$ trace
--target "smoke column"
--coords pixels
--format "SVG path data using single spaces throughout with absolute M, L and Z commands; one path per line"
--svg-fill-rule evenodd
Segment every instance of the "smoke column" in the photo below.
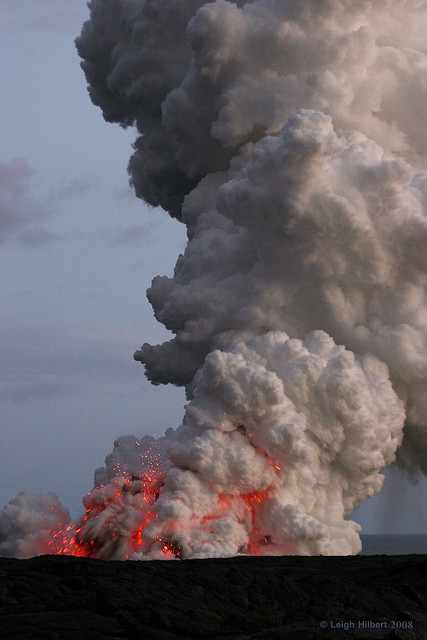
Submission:
M 427 113 L 426 2 L 419 0 L 215 0 L 91 0 L 91 17 L 76 42 L 93 103 L 101 108 L 104 118 L 139 131 L 128 167 L 136 194 L 154 207 L 160 206 L 187 226 L 188 242 L 171 278 L 156 276 L 147 293 L 157 319 L 174 335 L 170 341 L 156 346 L 145 344 L 135 354 L 152 383 L 184 385 L 189 399 L 182 425 L 159 440 L 122 438 L 95 477 L 95 488 L 84 500 L 86 514 L 78 524 L 68 525 L 64 509 L 51 495 L 51 521 L 39 523 L 43 497 L 23 494 L 8 505 L 0 517 L 0 551 L 21 556 L 49 550 L 108 558 L 201 557 L 242 553 L 340 555 L 360 552 L 359 525 L 349 518 L 353 508 L 382 489 L 382 469 L 394 462 L 398 448 L 404 464 L 427 473 L 427 217 Z

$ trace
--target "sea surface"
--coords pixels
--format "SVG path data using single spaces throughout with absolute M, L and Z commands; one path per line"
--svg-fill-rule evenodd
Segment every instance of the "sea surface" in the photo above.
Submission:
M 361 535 L 362 545 L 362 551 L 360 555 L 395 555 L 418 554 L 427 554 L 427 535 L 373 535 L 365 534 Z

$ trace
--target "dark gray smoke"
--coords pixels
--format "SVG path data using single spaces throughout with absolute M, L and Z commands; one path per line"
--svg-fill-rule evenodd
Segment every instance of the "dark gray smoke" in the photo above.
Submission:
M 191 60 L 191 51 L 185 36 L 187 24 L 197 10 L 204 4 L 202 0 L 173 0 L 166 2 L 126 2 L 112 0 L 90 2 L 91 20 L 85 23 L 81 36 L 76 42 L 88 83 L 91 100 L 102 109 L 104 117 L 108 122 L 118 122 L 124 126 L 135 125 L 142 135 L 135 141 L 135 152 L 129 163 L 129 170 L 137 195 L 153 206 L 159 205 L 180 219 L 183 198 L 207 172 L 220 168 L 226 168 L 230 154 L 224 152 L 220 144 L 210 137 L 207 129 L 209 116 L 201 113 L 191 124 L 189 136 L 187 123 L 182 122 L 183 128 L 180 132 L 180 118 L 172 117 L 170 123 L 165 123 L 168 117 L 164 102 L 185 80 Z M 192 167 L 188 162 L 189 157 L 193 158 Z M 218 154 L 218 160 L 211 159 Z

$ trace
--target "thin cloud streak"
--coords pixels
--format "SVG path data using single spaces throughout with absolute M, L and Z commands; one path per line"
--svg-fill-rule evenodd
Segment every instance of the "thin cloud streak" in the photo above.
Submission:
M 1 385 L 0 396 L 3 400 L 8 400 L 17 403 L 36 400 L 44 400 L 61 396 L 70 395 L 77 395 L 83 393 L 85 388 L 82 383 L 73 382 L 56 375 L 29 375 L 27 381 L 24 376 L 19 381 L 7 383 Z
M 139 225 L 139 224 L 118 228 L 115 233 L 115 237 L 110 244 L 111 247 L 124 246 L 131 246 L 145 244 L 152 238 L 156 225 L 146 223 Z
M 20 244 L 26 247 L 36 248 L 63 240 L 64 235 L 52 232 L 40 223 L 46 224 L 54 215 L 61 202 L 77 199 L 86 193 L 97 184 L 97 178 L 92 175 L 80 175 L 52 190 L 47 194 L 37 194 L 35 188 L 36 172 L 25 158 L 13 158 L 5 162 L 0 162 L 0 245 L 8 243 Z
M 127 384 L 138 379 L 137 372 L 131 356 L 135 339 L 127 329 L 82 331 L 71 327 L 47 326 L 31 326 L 12 316 L 7 316 L 0 319 L 1 333 L 0 344 L 2 356 L 0 361 L 3 374 L 0 395 L 3 399 L 17 402 L 39 398 L 82 393 L 92 384 Z
M 53 213 L 47 201 L 34 195 L 33 190 L 33 179 L 35 172 L 25 158 L 14 158 L 8 161 L 0 163 L 0 242 L 18 238 L 21 230 L 29 227 L 40 221 L 45 219 Z
M 77 198 L 83 195 L 94 187 L 98 185 L 99 179 L 93 175 L 84 174 L 77 177 L 70 181 L 59 186 L 57 190 L 52 195 L 57 199 L 65 200 Z

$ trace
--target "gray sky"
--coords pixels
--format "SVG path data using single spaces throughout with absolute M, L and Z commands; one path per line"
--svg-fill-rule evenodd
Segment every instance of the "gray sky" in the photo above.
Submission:
M 2 100 L 0 172 L 0 266 L 2 274 L 1 333 L 2 382 L 1 393 L 0 500 L 2 505 L 25 489 L 36 493 L 54 490 L 75 517 L 80 512 L 81 496 L 92 488 L 94 470 L 111 450 L 118 435 L 154 433 L 161 436 L 166 428 L 181 423 L 184 391 L 171 387 L 153 387 L 144 379 L 142 366 L 132 360 L 133 352 L 145 341 L 156 343 L 168 338 L 165 329 L 155 321 L 144 293 L 155 274 L 169 274 L 185 242 L 185 228 L 160 211 L 151 210 L 135 197 L 129 186 L 126 169 L 134 133 L 104 122 L 100 111 L 91 104 L 73 42 L 88 14 L 85 0 L 2 0 L 0 7 L 2 78 Z M 425 532 L 427 521 L 425 501 L 426 480 L 415 487 L 403 475 L 390 473 L 382 495 L 364 504 L 355 517 L 367 532 Z

